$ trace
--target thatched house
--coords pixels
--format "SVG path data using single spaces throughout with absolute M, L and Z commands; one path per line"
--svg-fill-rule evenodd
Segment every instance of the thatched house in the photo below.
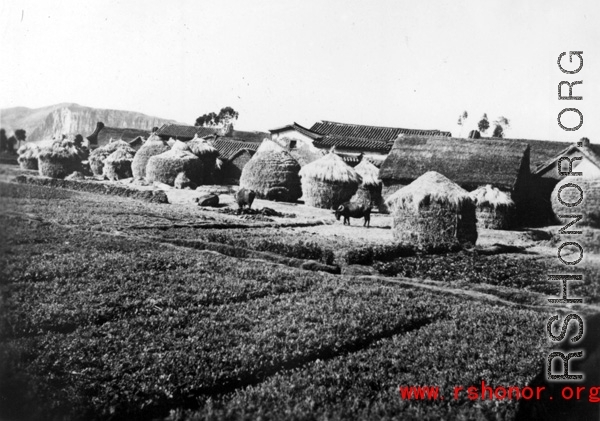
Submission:
M 30 143 L 26 143 L 19 148 L 17 152 L 18 154 L 18 162 L 22 170 L 23 169 L 38 170 L 38 157 L 40 152 L 40 148 L 36 144 L 28 142 Z
M 463 139 L 444 137 L 401 137 L 396 140 L 392 149 L 380 169 L 380 177 L 383 183 L 383 198 L 388 197 L 400 188 L 407 185 L 428 171 L 435 171 L 445 176 L 466 190 L 471 191 L 482 185 L 489 184 L 509 194 L 516 205 L 518 219 L 525 220 L 533 207 L 529 200 L 533 186 L 530 171 L 530 147 L 525 143 L 501 139 Z
M 117 147 L 112 153 L 108 155 L 104 162 L 103 169 L 103 176 L 109 180 L 115 181 L 132 177 L 132 164 L 135 153 L 132 147 L 126 146 L 128 147 Z
M 294 158 L 278 144 L 268 139 L 265 139 L 249 162 L 243 168 L 240 179 L 240 188 L 244 188 L 254 190 L 258 198 L 290 202 L 295 202 L 302 194 L 299 172 L 301 167 Z
M 304 166 L 300 171 L 304 203 L 311 206 L 329 209 L 336 208 L 344 202 L 349 201 L 356 192 L 359 186 L 362 181 L 362 177 L 351 167 L 344 163 L 342 159 L 332 151 L 326 155 L 315 161 Z
M 170 150 L 169 145 L 159 137 L 153 134 L 148 139 L 144 144 L 137 152 L 132 162 L 132 173 L 134 178 L 138 179 L 142 179 L 146 177 L 146 167 L 149 160 L 152 156 L 158 155 Z
M 381 194 L 382 188 L 382 183 L 379 177 L 379 169 L 365 159 L 357 165 L 354 168 L 361 177 L 362 181 L 356 193 L 351 200 L 354 202 L 360 202 L 368 204 L 371 206 L 380 206 L 382 202 L 382 198 Z
M 515 204 L 508 194 L 490 185 L 484 185 L 469 193 L 476 206 L 476 210 L 477 224 L 478 228 L 495 229 L 499 230 L 512 228 L 514 222 Z
M 438 251 L 451 250 L 463 245 L 474 245 L 477 239 L 477 232 L 475 206 L 468 192 L 444 176 L 434 171 L 430 171 L 422 175 L 409 185 L 398 190 L 385 201 L 393 216 L 393 236 L 400 243 L 428 251 Z
M 95 131 L 91 135 L 87 136 L 87 140 L 92 148 L 102 147 L 112 142 L 119 140 L 123 141 L 136 150 L 142 146 L 144 137 L 145 139 L 150 135 L 150 131 L 144 129 L 134 128 L 118 128 L 105 126 L 102 122 L 98 122 Z

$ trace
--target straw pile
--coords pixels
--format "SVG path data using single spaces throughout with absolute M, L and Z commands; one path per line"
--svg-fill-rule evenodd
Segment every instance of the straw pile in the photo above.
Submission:
M 180 172 L 176 177 L 174 183 L 174 187 L 178 189 L 191 189 L 193 190 L 197 188 L 197 185 L 190 180 L 184 172 Z
M 158 155 L 170 150 L 170 148 L 167 143 L 162 140 L 156 134 L 152 134 L 144 144 L 137 152 L 134 157 L 132 163 L 132 173 L 134 178 L 141 179 L 146 177 L 146 167 L 150 158 L 153 156 Z
M 135 154 L 135 150 L 130 147 L 119 147 L 104 160 L 103 172 L 104 177 L 112 181 L 116 181 L 118 180 L 132 177 L 132 164 Z
M 303 197 L 305 204 L 315 207 L 330 209 L 336 208 L 341 204 L 350 200 L 357 190 L 362 178 L 353 168 L 349 166 L 332 150 L 325 156 L 302 167 L 299 173 L 302 178 L 302 187 Z
M 301 167 L 297 161 L 286 151 L 274 141 L 268 139 L 264 139 L 257 151 L 243 168 L 241 173 L 240 182 L 240 188 L 244 188 L 255 192 L 258 198 L 277 201 L 294 202 L 302 195 L 301 185 L 299 173 Z
M 17 152 L 19 156 L 18 157 L 18 161 L 21 169 L 38 170 L 38 156 L 40 152 L 40 148 L 36 144 L 30 143 L 26 143 L 20 147 Z
M 477 237 L 475 206 L 472 199 L 466 191 L 439 173 L 430 171 L 418 178 L 411 184 L 400 189 L 386 200 L 393 216 L 393 236 L 399 243 L 427 251 L 445 251 L 455 249 L 462 245 L 475 244 Z
M 585 177 L 586 172 L 582 162 L 575 170 L 583 172 L 583 177 L 567 176 L 557 184 L 552 192 L 551 199 L 551 203 L 554 214 L 559 221 L 564 224 L 574 219 L 572 218 L 561 218 L 560 215 L 582 215 L 582 219 L 570 230 L 576 230 L 578 226 L 587 226 L 595 228 L 600 228 L 600 178 L 589 178 Z M 559 189 L 562 201 L 573 206 L 566 206 L 559 201 Z M 579 187 L 570 186 L 566 186 L 568 183 Z M 582 198 L 581 202 L 577 203 Z
M 151 156 L 148 160 L 145 172 L 145 177 L 148 182 L 155 182 L 155 181 L 174 186 L 175 180 L 178 175 L 183 172 L 190 181 L 198 185 L 201 184 L 203 172 L 202 162 L 200 158 L 188 151 L 182 150 L 172 149 L 157 155 Z
M 55 178 L 63 178 L 76 171 L 82 171 L 82 161 L 87 158 L 87 150 L 77 146 L 76 142 L 72 139 L 60 139 L 55 141 L 48 147 L 42 148 L 38 156 L 38 169 L 40 175 Z
M 372 206 L 378 206 L 381 213 L 382 209 L 382 183 L 379 177 L 379 169 L 374 165 L 365 159 L 362 159 L 360 163 L 353 169 L 362 177 L 362 181 L 356 193 L 351 200 L 352 202 L 363 203 Z
M 470 193 L 470 195 L 476 207 L 477 227 L 481 228 L 503 230 L 510 229 L 513 225 L 513 219 L 515 215 L 515 204 L 508 193 L 503 192 L 497 188 L 490 185 L 486 185 L 478 188 Z
M 107 157 L 118 149 L 122 148 L 135 154 L 135 150 L 126 142 L 122 140 L 117 140 L 115 141 L 111 139 L 110 143 L 107 144 L 92 151 L 88 159 L 91 170 L 94 176 L 99 176 L 103 175 L 103 170 L 105 161 Z

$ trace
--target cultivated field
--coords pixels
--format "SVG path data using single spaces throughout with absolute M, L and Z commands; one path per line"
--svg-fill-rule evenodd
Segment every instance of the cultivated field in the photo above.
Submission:
M 523 386 L 534 377 L 549 349 L 544 328 L 549 316 L 557 311 L 546 306 L 548 295 L 558 295 L 558 283 L 545 280 L 555 263 L 556 244 L 550 230 L 509 232 L 483 231 L 477 249 L 450 254 L 423 256 L 392 246 L 389 216 L 374 215 L 372 229 L 355 220 L 346 228 L 327 211 L 263 201 L 255 201 L 255 208 L 270 207 L 285 217 L 238 216 L 227 211 L 232 197 L 222 194 L 223 208 L 202 210 L 192 202 L 198 192 L 167 192 L 171 204 L 159 204 L 137 199 L 3 181 L 0 185 L 1 269 L 0 342 L 0 419 L 261 419 L 265 420 L 412 419 L 513 419 L 518 404 L 511 400 L 469 400 L 465 393 L 453 399 L 454 386 L 487 385 Z M 571 294 L 584 297 L 587 304 L 577 309 L 580 314 L 597 311 L 600 295 L 595 281 L 600 266 L 594 257 L 587 260 L 585 282 L 571 289 Z M 402 400 L 398 391 L 400 385 L 438 385 L 445 400 L 421 402 Z

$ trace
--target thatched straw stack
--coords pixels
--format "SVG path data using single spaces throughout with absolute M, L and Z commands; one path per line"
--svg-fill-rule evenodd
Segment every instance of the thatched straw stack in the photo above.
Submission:
M 475 244 L 477 237 L 475 206 L 467 191 L 463 189 L 444 176 L 431 170 L 418 178 L 409 185 L 398 190 L 386 200 L 393 216 L 393 236 L 400 243 L 427 251 L 442 251 L 451 250 L 466 244 Z
M 36 144 L 30 143 L 26 143 L 20 147 L 17 152 L 19 156 L 18 157 L 18 161 L 21 168 L 22 169 L 38 170 L 38 156 L 40 152 L 40 148 Z
M 356 192 L 360 183 L 362 182 L 362 177 L 351 167 L 346 164 L 341 157 L 330 151 L 327 155 L 302 167 L 299 173 L 302 178 L 302 187 L 303 197 L 305 204 L 315 207 L 330 209 L 336 208 L 344 202 L 349 201 Z
M 244 188 L 248 190 L 253 190 L 259 198 L 270 200 L 289 202 L 295 202 L 302 194 L 299 172 L 301 168 L 298 162 L 286 151 L 281 146 L 269 139 L 264 139 L 257 151 L 242 169 L 240 180 L 240 188 Z
M 354 167 L 355 171 L 362 177 L 362 181 L 356 193 L 350 201 L 367 204 L 371 206 L 379 206 L 381 211 L 382 195 L 381 197 L 382 183 L 379 177 L 379 169 L 374 165 L 365 159 L 362 159 L 358 165 Z
M 134 157 L 132 163 L 132 173 L 134 178 L 141 179 L 146 177 L 146 167 L 150 158 L 153 156 L 161 154 L 170 150 L 170 146 L 156 135 L 152 134 L 144 144 L 137 152 Z
M 104 160 L 103 173 L 104 177 L 112 181 L 116 181 L 118 180 L 132 177 L 132 164 L 135 154 L 135 150 L 130 147 L 119 147 L 107 157 L 105 161 Z
M 203 173 L 203 168 L 201 159 L 195 155 L 188 151 L 184 150 L 171 149 L 158 155 L 151 156 L 148 160 L 145 173 L 145 177 L 148 182 L 155 182 L 155 181 L 174 186 L 175 180 L 180 173 L 184 173 L 189 180 L 197 185 L 201 184 Z
M 92 151 L 88 159 L 91 170 L 94 175 L 98 176 L 103 175 L 103 169 L 105 161 L 107 157 L 118 149 L 122 148 L 126 150 L 135 154 L 135 150 L 126 142 L 122 140 L 118 140 L 114 141 L 111 139 L 110 143 L 107 144 Z
M 79 147 L 70 139 L 61 139 L 53 142 L 51 146 L 42 149 L 38 156 L 38 167 L 40 175 L 55 178 L 63 178 L 76 171 L 82 171 L 82 160 L 86 159 L 87 155 L 86 151 Z
M 202 184 L 212 184 L 215 180 L 215 174 L 219 166 L 218 162 L 219 152 L 209 141 L 203 138 L 199 138 L 197 133 L 192 140 L 186 142 L 188 149 L 195 155 L 201 159 L 203 166 L 203 171 Z
M 470 193 L 472 199 L 476 206 L 477 227 L 481 228 L 503 230 L 513 227 L 513 219 L 515 215 L 515 204 L 508 194 L 490 185 L 486 185 L 478 188 Z
M 587 170 L 586 161 L 576 167 L 574 171 L 581 172 L 583 176 L 570 176 L 566 177 L 557 184 L 552 192 L 551 199 L 552 209 L 558 221 L 563 224 L 573 220 L 573 218 L 561 218 L 560 215 L 582 215 L 582 219 L 577 222 L 577 226 L 589 226 L 595 228 L 600 228 L 600 178 L 593 178 L 585 175 L 593 172 Z M 567 206 L 559 201 L 559 189 L 562 201 L 573 206 Z M 565 186 L 568 184 L 577 185 L 579 188 L 572 186 Z M 582 198 L 581 203 L 577 202 Z M 573 226 L 572 230 L 577 229 Z

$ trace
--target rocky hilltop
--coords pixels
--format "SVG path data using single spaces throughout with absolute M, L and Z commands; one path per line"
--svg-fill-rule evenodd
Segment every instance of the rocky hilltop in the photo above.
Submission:
M 165 123 L 176 123 L 175 121 L 146 115 L 138 112 L 93 108 L 71 103 L 64 103 L 35 109 L 23 107 L 8 108 L 0 110 L 0 127 L 5 129 L 7 136 L 13 135 L 13 131 L 21 128 L 26 130 L 28 141 L 35 141 L 45 140 L 61 134 L 81 134 L 85 137 L 93 132 L 98 121 L 102 121 L 107 127 L 124 128 L 133 128 L 150 130 L 155 126 L 159 127 Z

